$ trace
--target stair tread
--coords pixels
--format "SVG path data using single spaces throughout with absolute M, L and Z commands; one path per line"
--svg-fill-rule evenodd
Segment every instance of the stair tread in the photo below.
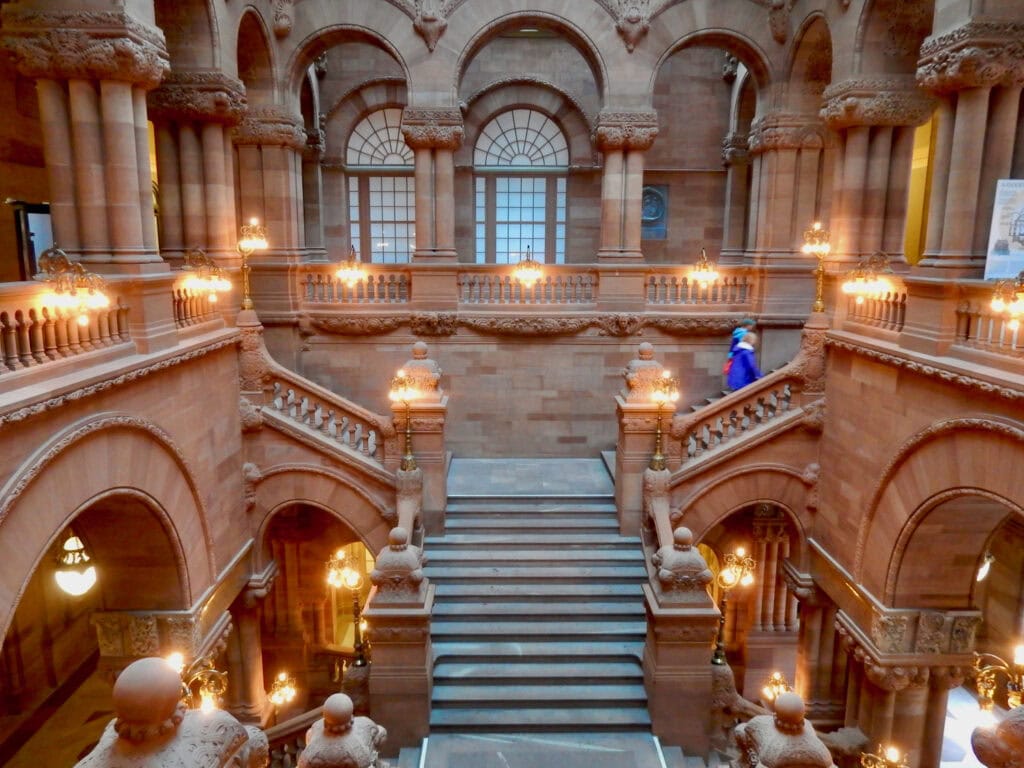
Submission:
M 557 701 L 562 702 L 582 701 L 593 702 L 619 702 L 646 701 L 646 693 L 642 683 L 616 683 L 576 684 L 572 685 L 558 684 L 495 685 L 490 683 L 474 684 L 439 684 L 435 682 L 433 689 L 433 702 L 463 702 L 467 703 L 506 702 L 511 705 L 522 704 L 532 701 L 542 705 Z
M 568 635 L 641 635 L 646 632 L 646 621 L 564 621 L 559 623 L 530 621 L 462 621 L 448 620 L 433 621 L 431 627 L 431 637 L 438 638 L 453 635 L 493 635 L 502 637 L 511 635 L 516 638 L 556 638 Z
M 635 603 L 617 602 L 581 602 L 547 601 L 542 603 L 507 600 L 473 602 L 443 603 L 435 604 L 432 614 L 435 619 L 451 619 L 493 617 L 515 616 L 519 615 L 530 616 L 535 620 L 549 617 L 560 620 L 566 616 L 591 616 L 600 617 L 629 615 L 643 617 L 646 611 L 639 600 Z
M 434 685 L 444 682 L 464 681 L 476 679 L 494 679 L 509 678 L 519 680 L 561 678 L 600 680 L 606 678 L 623 678 L 642 677 L 642 669 L 637 660 L 615 661 L 582 661 L 572 660 L 563 662 L 512 661 L 508 662 L 466 662 L 444 661 L 435 665 L 433 672 Z
M 506 545 L 553 545 L 562 548 L 571 548 L 575 546 L 610 546 L 635 547 L 641 544 L 641 538 L 607 533 L 575 533 L 561 536 L 549 533 L 526 533 L 449 534 L 445 536 L 429 536 L 424 539 L 424 548 L 434 553 L 437 547 L 468 545 L 483 547 L 500 547 Z
M 583 708 L 548 707 L 528 708 L 499 708 L 485 709 L 467 708 L 449 709 L 443 708 L 431 709 L 430 726 L 447 725 L 470 726 L 499 726 L 507 729 L 510 725 L 568 726 L 586 726 L 590 725 L 607 726 L 647 726 L 651 722 L 646 707 L 631 707 Z
M 441 569 L 429 563 L 424 570 L 431 579 L 460 578 L 538 579 L 561 578 L 647 578 L 646 566 L 639 564 L 556 566 L 533 564 L 521 565 L 517 564 L 500 566 L 484 565 L 475 567 L 466 565 L 449 567 Z
M 450 498 L 446 508 L 446 513 L 476 511 L 483 513 L 515 513 L 526 512 L 534 514 L 542 514 L 554 512 L 575 512 L 579 511 L 616 513 L 617 508 L 613 498 L 597 497 L 592 500 L 564 500 L 541 502 L 534 502 L 528 499 L 495 501 L 491 503 L 471 500 L 453 502 Z
M 476 657 L 485 655 L 494 659 L 512 657 L 526 658 L 532 661 L 542 661 L 546 658 L 570 657 L 585 660 L 597 657 L 640 657 L 644 644 L 643 640 L 587 641 L 543 641 L 535 640 L 526 642 L 506 641 L 462 641 L 451 640 L 433 642 L 432 646 L 435 659 L 458 657 Z
M 497 517 L 463 518 L 446 519 L 446 530 L 463 530 L 472 528 L 491 529 L 545 529 L 549 530 L 591 528 L 618 530 L 619 526 L 617 519 L 613 517 L 580 517 L 559 518 L 543 517 L 532 518 L 528 521 Z
M 519 549 L 515 550 L 482 548 L 467 550 L 430 550 L 430 564 L 449 563 L 457 563 L 478 560 L 490 563 L 509 560 L 526 563 L 538 562 L 549 563 L 554 559 L 550 550 Z M 582 549 L 560 551 L 556 557 L 559 562 L 587 560 L 597 560 L 639 563 L 643 563 L 643 554 L 639 549 L 601 550 L 592 550 Z
M 642 589 L 640 583 L 614 584 L 591 583 L 579 584 L 552 583 L 454 584 L 435 582 L 436 597 L 472 597 L 476 596 L 492 598 L 506 596 L 527 597 L 531 596 L 544 597 L 560 596 L 575 598 L 582 601 L 594 597 L 618 597 L 642 599 Z

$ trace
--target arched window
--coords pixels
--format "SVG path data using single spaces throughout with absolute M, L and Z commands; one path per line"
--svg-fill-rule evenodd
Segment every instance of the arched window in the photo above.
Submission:
M 400 130 L 402 109 L 388 108 L 373 112 L 356 125 L 349 137 L 346 152 L 346 171 L 348 178 L 350 231 L 351 242 L 363 260 L 379 263 L 407 263 L 414 248 L 415 224 L 415 210 L 413 152 L 406 144 Z
M 561 128 L 540 111 L 520 108 L 501 113 L 483 127 L 474 146 L 476 249 L 476 262 L 481 263 L 516 263 L 530 246 L 535 260 L 551 263 L 563 263 L 565 258 L 566 206 L 566 178 L 569 162 L 568 146 Z

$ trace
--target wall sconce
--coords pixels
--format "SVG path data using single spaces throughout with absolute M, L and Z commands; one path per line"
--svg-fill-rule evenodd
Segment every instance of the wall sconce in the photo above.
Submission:
M 1008 327 L 1016 332 L 1020 325 L 1020 317 L 1024 312 L 1024 271 L 1021 271 L 1016 278 L 1009 280 L 1001 280 L 996 282 L 993 289 L 993 295 L 990 304 L 991 309 L 997 313 L 1006 315 L 1009 319 Z
M 217 670 L 213 658 L 207 655 L 197 658 L 186 668 L 184 656 L 181 652 L 172 652 L 164 659 L 182 678 L 182 698 L 189 703 L 190 708 L 195 708 L 196 695 L 193 691 L 194 686 L 198 686 L 199 709 L 206 714 L 219 707 L 219 699 L 227 692 L 227 673 Z
M 718 280 L 719 276 L 715 263 L 708 260 L 705 248 L 702 247 L 700 256 L 696 264 L 691 270 L 689 274 L 690 279 L 696 281 L 702 289 L 706 289 L 710 283 Z
M 247 259 L 256 251 L 265 250 L 269 247 L 265 228 L 259 222 L 259 218 L 251 218 L 249 222 L 241 227 L 239 240 L 237 244 L 237 249 L 242 257 L 243 295 L 242 310 L 250 310 L 254 308 L 250 293 L 250 267 Z
M 976 577 L 976 582 L 982 582 L 987 578 L 990 572 L 992 563 L 995 561 L 995 557 L 990 552 L 986 552 L 978 569 Z
M 353 603 L 353 632 L 355 659 L 352 666 L 361 667 L 367 666 L 364 646 L 362 642 L 363 623 L 361 619 L 361 608 L 359 600 L 360 592 L 363 582 L 363 574 L 353 566 L 343 549 L 338 549 L 327 563 L 327 583 L 334 588 L 345 588 L 351 592 Z
M 297 692 L 296 683 L 293 677 L 284 670 L 277 675 L 272 684 L 272 688 L 267 697 L 276 708 L 290 703 L 296 698 Z
M 95 584 L 97 580 L 97 573 L 81 539 L 72 532 L 63 543 L 61 551 L 57 558 L 58 567 L 55 573 L 55 580 L 61 590 L 72 596 L 81 596 L 90 590 Z
M 863 768 L 908 768 L 907 756 L 894 746 L 890 746 L 883 749 L 880 744 L 878 750 L 882 754 L 862 753 L 860 763 Z
M 1013 661 L 1012 665 L 994 654 L 975 652 L 972 674 L 976 681 L 979 698 L 979 706 L 983 711 L 992 710 L 998 677 L 1005 676 L 1007 680 L 1006 687 L 1007 704 L 1010 710 L 1020 706 L 1024 697 L 1024 644 L 1018 644 L 1014 649 Z
M 756 566 L 756 561 L 751 557 L 747 555 L 743 547 L 738 547 L 734 553 L 727 553 L 723 559 L 723 564 L 716 577 L 716 583 L 721 591 L 719 628 L 714 653 L 711 661 L 713 665 L 726 665 L 725 644 L 725 628 L 727 600 L 732 589 L 738 586 L 749 586 L 754 582 L 753 572 Z
M 526 285 L 531 285 L 537 283 L 543 276 L 543 269 L 541 264 L 532 258 L 531 247 L 528 245 L 526 249 L 526 256 L 520 259 L 513 271 L 513 277 L 519 282 Z
M 55 245 L 42 253 L 38 260 L 40 271 L 33 279 L 51 283 L 53 287 L 43 297 L 43 303 L 78 315 L 77 321 L 82 327 L 89 324 L 89 311 L 107 308 L 111 302 L 106 292 L 106 283 L 101 277 L 87 270 L 79 263 L 70 260 L 66 253 Z
M 859 262 L 857 266 L 847 274 L 847 278 L 841 286 L 843 293 L 854 296 L 856 304 L 861 305 L 866 298 L 876 298 L 893 291 L 894 287 L 891 281 L 886 275 L 893 274 L 889 264 L 888 256 L 882 252 L 877 252 Z
M 815 300 L 812 306 L 812 312 L 825 312 L 825 307 L 823 299 L 825 270 L 824 261 L 829 254 L 831 249 L 829 231 L 823 227 L 820 222 L 814 222 L 811 227 L 804 232 L 804 242 L 801 250 L 804 254 L 816 256 L 817 264 L 815 271 L 816 285 Z
M 421 395 L 415 384 L 415 380 L 406 374 L 405 370 L 400 368 L 392 379 L 388 398 L 393 402 L 402 402 L 405 407 L 405 452 L 401 464 L 401 469 L 405 471 L 411 471 L 417 468 L 414 456 L 412 452 L 412 433 L 410 413 L 410 402 Z
M 361 261 L 355 247 L 350 245 L 350 255 L 348 260 L 341 263 L 339 268 L 334 275 L 350 288 L 354 287 L 356 283 L 362 281 L 365 277 L 365 272 L 362 266 Z
M 229 291 L 232 287 L 230 281 L 225 278 L 222 271 L 209 257 L 203 249 L 193 248 L 185 253 L 182 270 L 190 273 L 185 279 L 183 285 L 186 289 L 207 293 L 209 302 L 217 302 L 218 293 Z
M 781 694 L 792 691 L 792 689 L 782 672 L 774 671 L 770 675 L 762 689 L 762 696 L 769 702 L 774 702 Z
M 659 378 L 655 380 L 651 395 L 652 399 L 657 405 L 657 414 L 655 440 L 655 451 L 649 465 L 650 470 L 659 471 L 666 469 L 666 462 L 663 453 L 663 432 L 662 425 L 664 405 L 669 402 L 674 403 L 678 400 L 680 393 L 678 387 L 678 379 L 674 378 L 669 370 L 664 369 Z

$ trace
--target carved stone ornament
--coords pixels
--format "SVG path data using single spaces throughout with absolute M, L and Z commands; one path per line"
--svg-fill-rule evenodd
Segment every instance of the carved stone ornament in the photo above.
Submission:
M 263 424 L 262 410 L 245 397 L 240 397 L 239 402 L 239 412 L 241 429 L 244 434 L 253 433 L 258 431 L 262 428 Z
M 1011 710 L 1004 719 L 993 727 L 979 727 L 974 730 L 971 737 L 972 749 L 979 760 L 988 768 L 1024 768 L 1024 706 Z
M 380 763 L 379 752 L 387 737 L 386 730 L 367 717 L 353 716 L 354 708 L 353 702 L 347 695 L 339 693 L 328 696 L 323 708 L 323 718 L 315 722 L 306 733 L 306 746 L 298 760 L 298 768 L 320 768 L 345 766 L 349 768 L 376 768 Z
M 769 151 L 811 149 L 819 149 L 825 146 L 824 127 L 820 122 L 806 115 L 778 112 L 774 112 L 765 115 L 752 123 L 749 138 L 749 149 L 752 155 Z
M 373 570 L 370 575 L 371 582 L 378 588 L 373 605 L 388 604 L 422 605 L 425 599 L 427 583 L 423 570 L 426 560 L 420 548 L 409 544 L 409 534 L 403 527 L 394 527 L 389 534 L 389 544 L 379 553 Z
M 311 327 L 331 334 L 356 336 L 385 334 L 402 326 L 408 320 L 399 316 L 376 317 L 366 316 L 349 316 L 331 317 L 309 316 L 308 321 Z
M 147 101 L 150 118 L 183 122 L 216 122 L 235 126 L 242 118 L 247 106 L 244 84 L 236 78 L 217 71 L 196 72 L 170 72 L 157 88 L 148 94 Z
M 648 316 L 644 318 L 644 325 L 655 328 L 672 335 L 689 336 L 712 336 L 729 334 L 736 325 L 736 318 L 694 317 L 673 317 L 669 316 L 653 317 Z
M 449 5 L 439 0 L 415 0 L 416 11 L 413 21 L 414 29 L 423 39 L 429 51 L 433 52 L 440 38 L 444 33 L 447 27 L 447 20 L 444 14 L 445 6 Z
M 768 12 L 769 28 L 773 38 L 779 45 L 783 44 L 787 41 L 789 32 L 791 10 L 794 0 L 767 0 Z
M 603 152 L 614 150 L 636 150 L 643 151 L 649 149 L 658 134 L 658 114 L 654 111 L 622 112 L 618 111 L 602 110 L 599 114 L 593 137 L 599 150 Z
M 721 150 L 722 164 L 727 167 L 734 165 L 746 165 L 750 162 L 749 139 L 747 133 L 735 132 L 729 132 L 722 140 Z
M 672 601 L 679 601 L 687 593 L 698 593 L 701 603 L 705 602 L 707 585 L 712 581 L 713 575 L 702 556 L 693 545 L 693 535 L 689 528 L 680 527 L 674 530 L 673 545 L 660 548 L 651 558 L 662 593 Z
M 806 324 L 801 335 L 801 343 L 798 353 L 791 363 L 790 368 L 794 374 L 802 379 L 802 389 L 807 394 L 824 395 L 826 378 L 826 359 L 825 344 L 828 330 L 827 326 L 815 327 Z
M 920 126 L 931 117 L 936 105 L 935 97 L 917 87 L 913 76 L 891 76 L 885 77 L 846 80 L 827 86 L 822 94 L 823 104 L 819 114 L 828 126 L 837 130 L 859 125 L 882 126 Z
M 462 114 L 458 107 L 405 107 L 403 111 L 401 130 L 408 146 L 413 149 L 445 149 L 454 150 L 461 146 L 464 133 Z
M 904 641 L 908 634 L 910 621 L 910 617 L 906 615 L 888 615 L 875 613 L 872 618 L 870 635 L 873 642 L 881 653 L 897 653 L 904 650 Z
M 921 49 L 917 72 L 917 82 L 923 87 L 939 93 L 955 91 L 975 87 L 987 87 L 999 85 L 1018 86 L 1024 84 L 1024 22 L 970 21 L 951 32 L 926 40 Z
M 242 467 L 244 508 L 246 513 L 250 513 L 255 509 L 257 501 L 256 487 L 264 478 L 263 474 L 259 467 L 254 463 L 250 462 L 245 462 Z
M 273 10 L 273 29 L 276 36 L 280 39 L 288 36 L 292 30 L 293 24 L 293 0 L 273 0 L 272 4 Z
M 456 334 L 459 319 L 457 314 L 444 312 L 414 313 L 410 319 L 410 327 L 414 334 L 421 336 L 448 336 Z
M 44 11 L 18 10 L 7 4 L 2 11 L 3 48 L 12 55 L 20 74 L 30 78 L 48 78 L 125 81 L 148 89 L 156 86 L 171 68 L 163 34 L 158 28 L 141 23 L 124 12 L 63 10 Z
M 636 314 L 611 313 L 597 317 L 597 323 L 600 335 L 623 337 L 639 334 L 642 330 L 645 320 L 643 316 Z
M 405 362 L 401 367 L 410 383 L 420 394 L 420 398 L 435 401 L 442 395 L 439 385 L 442 370 L 436 361 L 427 357 L 428 347 L 425 342 L 417 341 L 413 346 L 412 351 L 413 357 Z
M 236 145 L 280 146 L 302 151 L 306 146 L 307 135 L 301 118 L 291 113 L 287 108 L 277 105 L 250 108 L 239 125 L 233 129 L 233 140 Z
M 816 734 L 811 723 L 805 719 L 805 706 L 800 696 L 792 692 L 787 692 L 780 695 L 774 703 L 774 714 L 759 715 L 736 726 L 735 735 L 741 758 L 734 764 L 742 768 L 787 768 L 794 765 L 803 768 L 832 768 L 833 762 L 829 750 Z
M 627 387 L 623 391 L 625 402 L 635 402 L 650 403 L 656 382 L 662 378 L 663 365 L 654 359 L 654 346 L 648 342 L 642 342 L 638 348 L 638 357 L 630 361 L 622 372 Z
M 924 667 L 875 664 L 870 658 L 864 658 L 864 668 L 866 677 L 875 685 L 883 690 L 892 692 L 904 690 L 909 687 L 920 687 L 927 684 L 929 676 L 929 667 Z
M 546 317 L 504 316 L 464 316 L 460 318 L 462 324 L 479 332 L 503 335 L 526 336 L 548 336 L 572 334 L 584 331 L 592 325 L 593 317 L 561 317 L 547 318 Z
M 242 392 L 261 392 L 270 378 L 270 367 L 268 357 L 263 341 L 263 326 L 257 322 L 253 324 L 243 324 L 240 320 L 239 327 L 241 334 L 241 341 L 239 349 L 239 369 L 240 387 Z

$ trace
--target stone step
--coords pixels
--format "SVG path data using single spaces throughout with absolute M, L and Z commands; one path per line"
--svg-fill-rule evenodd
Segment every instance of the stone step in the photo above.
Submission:
M 567 550 L 590 547 L 603 549 L 616 548 L 635 550 L 641 546 L 641 538 L 622 536 L 611 533 L 578 533 L 566 534 L 519 532 L 521 533 L 493 534 L 450 534 L 441 537 L 429 536 L 424 539 L 424 549 L 432 554 L 436 552 L 465 547 L 480 548 L 532 547 L 548 550 L 552 549 Z
M 611 641 L 623 638 L 643 640 L 646 630 L 646 621 L 565 621 L 561 622 L 517 621 L 466 621 L 436 620 L 431 623 L 431 641 L 454 639 L 462 641 L 514 638 L 516 642 L 536 640 L 567 641 Z
M 536 640 L 525 642 L 492 640 L 488 641 L 460 641 L 451 639 L 431 643 L 435 662 L 445 661 L 467 663 L 493 663 L 510 659 L 527 660 L 531 663 L 564 662 L 576 660 L 590 663 L 611 661 L 616 662 L 639 660 L 642 654 L 644 643 L 642 639 L 609 641 L 542 641 Z
M 558 566 L 544 565 L 511 565 L 478 567 L 466 566 L 451 566 L 442 568 L 429 563 L 424 569 L 426 576 L 437 584 L 485 581 L 492 583 L 527 582 L 556 583 L 574 583 L 580 581 L 619 583 L 638 583 L 646 580 L 647 572 L 643 564 Z
M 551 551 L 539 550 L 526 548 L 518 549 L 465 548 L 457 550 L 428 550 L 430 564 L 437 566 L 443 565 L 447 567 L 476 565 L 485 566 L 519 565 L 560 563 L 566 565 L 595 565 L 623 563 L 635 564 L 642 561 L 642 553 L 638 548 L 599 550 L 587 549 L 567 550 L 559 553 L 553 557 Z
M 545 503 L 535 503 L 528 501 L 516 502 L 512 501 L 488 503 L 472 502 L 454 502 L 449 501 L 446 507 L 446 515 L 480 514 L 517 516 L 524 515 L 548 515 L 601 514 L 616 515 L 617 507 L 613 500 L 609 501 L 604 500 L 588 502 L 564 503 L 557 502 Z
M 605 683 L 632 683 L 643 679 L 642 669 L 637 658 L 626 661 L 591 662 L 574 660 L 562 662 L 541 662 L 514 660 L 503 662 L 441 662 L 433 668 L 433 683 L 500 683 L 510 681 L 576 684 L 583 680 Z
M 397 768 L 419 768 L 421 757 L 422 747 L 402 747 L 399 753 Z
M 576 708 L 552 707 L 525 708 L 459 709 L 431 708 L 430 728 L 439 732 L 476 731 L 503 732 L 561 732 L 569 730 L 620 731 L 649 730 L 650 718 L 645 705 L 636 707 Z
M 485 507 L 494 506 L 505 506 L 521 508 L 528 507 L 535 508 L 549 506 L 580 506 L 597 505 L 614 507 L 614 492 L 576 493 L 521 493 L 499 494 L 481 492 L 477 493 L 450 492 L 447 497 L 448 508 L 461 508 L 469 506 Z
M 442 707 L 469 706 L 484 708 L 497 707 L 515 707 L 528 708 L 558 706 L 572 707 L 581 702 L 592 704 L 614 704 L 620 706 L 642 705 L 646 703 L 646 692 L 642 683 L 622 684 L 597 683 L 591 684 L 524 684 L 516 685 L 487 683 L 483 684 L 437 684 L 436 679 L 433 691 L 433 705 Z
M 507 534 L 528 531 L 536 533 L 545 532 L 553 534 L 598 533 L 618 532 L 619 528 L 618 520 L 612 516 L 597 517 L 589 516 L 559 518 L 539 517 L 526 519 L 503 517 L 446 518 L 445 526 L 447 531 L 462 534 L 477 532 L 484 534 L 502 533 Z
M 643 593 L 640 583 L 613 584 L 599 583 L 486 583 L 435 583 L 436 595 L 435 607 L 446 602 L 471 602 L 506 598 L 521 602 L 573 601 L 577 602 L 604 601 L 630 602 L 643 605 Z
M 597 601 L 575 602 L 547 600 L 540 602 L 533 602 L 504 599 L 506 600 L 455 603 L 443 602 L 435 604 L 432 614 L 433 620 L 477 620 L 485 618 L 494 621 L 526 617 L 534 621 L 564 621 L 566 617 L 579 617 L 612 620 L 645 618 L 645 609 L 641 601 L 625 602 L 609 602 Z

